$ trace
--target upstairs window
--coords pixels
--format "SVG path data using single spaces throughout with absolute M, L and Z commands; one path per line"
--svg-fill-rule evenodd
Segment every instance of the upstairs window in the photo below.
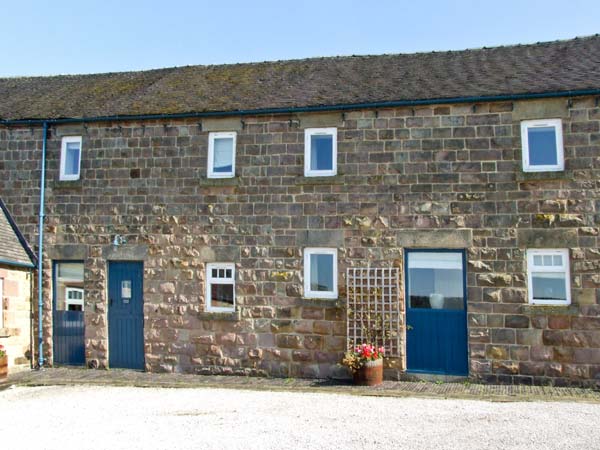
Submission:
M 231 178 L 235 176 L 235 159 L 236 137 L 236 132 L 214 132 L 209 134 L 208 161 L 208 178 Z
M 206 310 L 210 312 L 235 312 L 235 265 L 232 263 L 207 263 L 206 290 Z
M 338 295 L 337 274 L 337 249 L 325 248 L 306 248 L 304 251 L 304 297 L 310 298 L 337 299 Z
M 523 161 L 523 171 L 528 172 L 557 171 L 564 171 L 564 151 L 563 146 L 562 123 L 561 119 L 548 119 L 546 120 L 530 120 L 521 122 L 522 153 Z
M 80 176 L 81 153 L 82 147 L 82 138 L 79 136 L 70 136 L 62 138 L 60 165 L 60 180 L 67 181 L 78 180 Z
M 316 176 L 333 176 L 337 174 L 337 128 L 312 128 L 305 130 L 305 176 L 309 177 Z
M 567 305 L 571 303 L 570 286 L 569 253 L 567 249 L 538 249 L 534 250 L 527 250 L 527 259 L 528 291 L 529 303 L 533 304 L 562 305 Z

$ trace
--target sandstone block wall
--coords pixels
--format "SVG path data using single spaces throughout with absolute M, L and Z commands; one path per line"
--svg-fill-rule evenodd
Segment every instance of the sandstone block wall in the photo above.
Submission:
M 312 179 L 303 177 L 304 127 L 310 121 L 293 115 L 245 117 L 238 124 L 236 178 L 229 180 L 206 179 L 207 131 L 198 120 L 102 123 L 52 127 L 48 148 L 48 175 L 45 271 L 45 311 L 51 307 L 51 259 L 81 259 L 85 260 L 86 316 L 86 355 L 90 364 L 107 366 L 106 285 L 107 259 L 128 257 L 114 253 L 111 243 L 116 234 L 123 235 L 134 258 L 144 260 L 146 366 L 153 371 L 271 374 L 277 376 L 329 376 L 342 374 L 336 364 L 345 346 L 345 268 L 357 266 L 402 266 L 403 248 L 467 248 L 468 319 L 470 376 L 492 382 L 592 384 L 600 377 L 600 294 L 598 228 L 600 217 L 600 110 L 594 98 L 563 98 L 544 110 L 525 101 L 356 111 L 330 115 L 321 126 L 338 126 L 338 176 Z M 0 128 L 0 163 L 5 175 L 0 182 L 0 192 L 30 242 L 36 234 L 41 138 L 40 128 Z M 528 306 L 524 253 L 527 248 L 564 247 L 571 250 L 572 305 L 567 307 Z M 566 164 L 565 172 L 526 174 L 521 171 L 520 120 L 545 110 L 562 113 Z M 302 248 L 316 245 L 338 247 L 340 297 L 338 302 L 302 299 Z M 237 263 L 239 315 L 218 316 L 204 312 L 204 265 L 213 261 Z M 73 183 L 57 181 L 61 135 L 83 135 L 82 179 Z M 51 315 L 45 315 L 47 357 L 52 358 Z
M 4 326 L 0 326 L 0 343 L 5 347 L 8 357 L 9 374 L 15 371 L 30 368 L 31 352 L 30 345 L 31 327 L 30 323 L 31 305 L 31 275 L 29 271 L 6 266 L 0 266 L 0 277 L 3 281 L 3 294 L 0 299 L 0 306 L 3 310 Z

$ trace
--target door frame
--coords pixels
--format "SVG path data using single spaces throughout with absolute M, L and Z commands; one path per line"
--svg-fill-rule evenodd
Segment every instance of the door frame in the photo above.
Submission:
M 463 270 L 463 306 L 465 325 L 466 344 L 464 349 L 466 358 L 466 372 L 463 374 L 455 374 L 437 371 L 410 369 L 408 366 L 408 334 L 410 330 L 405 330 L 406 340 L 405 346 L 406 350 L 406 373 L 439 375 L 450 376 L 466 376 L 470 373 L 469 366 L 469 343 L 467 305 L 468 307 L 467 288 L 467 252 L 465 248 L 405 248 L 403 258 L 404 266 L 403 270 L 404 280 L 405 308 L 406 314 L 408 317 L 409 305 L 409 296 L 408 255 L 411 253 L 461 253 L 461 258 Z M 406 317 L 405 322 L 408 325 Z
M 145 328 L 146 324 L 144 314 L 144 267 L 145 265 L 143 260 L 114 259 L 106 260 L 106 303 L 107 307 L 106 312 L 107 350 L 107 358 L 106 358 L 109 370 L 111 368 L 110 341 L 111 337 L 110 328 L 110 311 L 111 307 L 110 294 L 110 272 L 111 264 L 129 264 L 133 263 L 138 264 L 141 268 L 140 278 L 141 312 L 142 325 L 140 330 L 141 334 L 141 340 L 142 344 L 141 349 L 142 368 L 128 368 L 131 370 L 138 370 L 145 371 L 145 365 L 146 361 L 145 354 Z

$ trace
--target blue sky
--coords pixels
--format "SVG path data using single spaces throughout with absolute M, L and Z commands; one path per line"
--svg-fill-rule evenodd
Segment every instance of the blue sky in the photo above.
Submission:
M 369 1 L 255 0 L 237 1 L 147 0 L 29 1 L 2 1 L 0 35 L 1 49 L 0 76 L 12 76 L 84 73 L 136 70 L 184 65 L 228 63 L 338 55 L 394 53 L 457 49 L 565 39 L 600 32 L 600 0 L 565 0 L 439 1 Z

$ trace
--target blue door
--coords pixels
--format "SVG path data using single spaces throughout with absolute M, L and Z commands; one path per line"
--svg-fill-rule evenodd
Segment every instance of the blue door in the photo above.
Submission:
M 143 311 L 143 262 L 109 262 L 109 271 L 108 275 L 109 281 L 108 297 L 109 303 L 108 316 L 109 338 L 109 367 L 114 368 L 144 369 Z
M 85 358 L 84 335 L 85 331 L 84 316 L 83 261 L 54 261 L 53 266 L 53 306 L 52 310 L 53 322 L 53 361 L 55 365 L 85 365 Z
M 407 369 L 410 372 L 454 375 L 468 375 L 466 300 L 465 252 L 453 250 L 407 250 L 405 260 L 407 339 Z

